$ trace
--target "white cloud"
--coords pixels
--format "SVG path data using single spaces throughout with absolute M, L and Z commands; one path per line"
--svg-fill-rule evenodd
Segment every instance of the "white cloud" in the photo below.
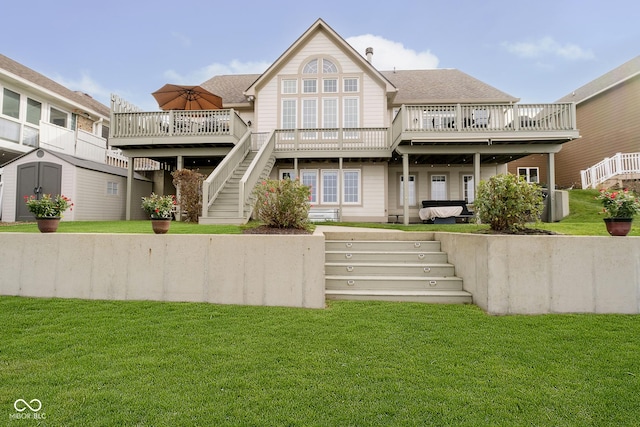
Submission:
M 401 43 L 393 41 L 375 35 L 368 34 L 346 38 L 346 41 L 357 51 L 364 57 L 366 48 L 371 47 L 373 48 L 372 64 L 379 70 L 386 71 L 392 70 L 395 68 L 401 70 L 430 69 L 437 68 L 439 61 L 437 57 L 428 50 L 420 52 L 407 48 Z
M 378 36 L 370 35 L 363 35 L 349 38 L 346 41 L 365 57 L 366 47 L 374 47 L 374 52 L 372 63 L 378 70 L 391 70 L 395 68 L 407 70 L 414 69 L 428 69 L 437 68 L 439 59 L 429 51 L 417 52 L 404 46 L 400 43 L 388 40 Z M 235 59 L 227 63 L 213 63 L 199 69 L 183 74 L 173 69 L 166 70 L 163 75 L 170 83 L 192 85 L 199 84 L 217 75 L 242 74 L 261 74 L 272 64 L 265 61 L 245 62 Z
M 244 62 L 234 59 L 228 64 L 214 63 L 183 75 L 174 70 L 168 70 L 163 73 L 164 77 L 168 79 L 171 83 L 193 85 L 199 84 L 217 75 L 242 74 L 260 74 L 264 72 L 270 64 L 266 62 Z
M 52 79 L 71 90 L 84 92 L 100 102 L 108 106 L 111 92 L 109 89 L 105 88 L 93 79 L 87 71 L 81 71 L 81 75 L 79 79 L 67 79 L 61 76 L 58 76 Z
M 190 47 L 191 45 L 191 39 L 187 36 L 178 32 L 174 31 L 170 35 L 177 40 L 183 47 Z
M 571 43 L 562 44 L 547 36 L 537 40 L 529 42 L 518 42 L 512 43 L 503 41 L 502 46 L 509 52 L 521 57 L 528 58 L 538 58 L 551 55 L 569 60 L 593 59 L 595 57 L 592 50 L 584 49 L 575 44 Z

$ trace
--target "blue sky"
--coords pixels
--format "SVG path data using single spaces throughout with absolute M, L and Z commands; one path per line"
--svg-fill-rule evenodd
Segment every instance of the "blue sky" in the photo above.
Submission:
M 421 1 L 397 0 L 375 4 L 371 1 L 325 0 L 320 2 L 282 1 L 115 0 L 99 3 L 71 0 L 6 1 L 2 7 L 3 22 L 0 26 L 1 53 L 75 90 L 81 90 L 108 105 L 110 93 L 115 93 L 145 110 L 158 110 L 151 93 L 166 83 L 198 84 L 217 74 L 261 73 L 320 17 L 363 54 L 367 45 L 374 48 L 373 63 L 379 70 L 441 68 L 456 68 L 518 98 L 524 103 L 552 102 L 640 54 L 640 3 L 636 0 L 539 0 L 531 2 L 496 0 Z

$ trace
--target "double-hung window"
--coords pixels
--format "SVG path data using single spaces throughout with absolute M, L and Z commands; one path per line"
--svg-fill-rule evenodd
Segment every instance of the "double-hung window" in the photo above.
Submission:
M 338 204 L 338 170 L 322 170 L 322 203 L 327 204 Z
M 361 185 L 360 181 L 360 170 L 355 169 L 351 170 L 343 170 L 343 204 L 360 204 Z
M 310 188 L 310 204 L 318 204 L 318 170 L 301 170 L 301 180 L 302 184 Z

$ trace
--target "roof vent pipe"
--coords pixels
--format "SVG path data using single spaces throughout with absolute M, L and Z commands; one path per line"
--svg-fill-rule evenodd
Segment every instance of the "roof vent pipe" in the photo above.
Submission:
M 373 49 L 372 47 L 368 47 L 365 52 L 366 54 L 366 58 L 369 63 L 371 63 L 373 54 Z

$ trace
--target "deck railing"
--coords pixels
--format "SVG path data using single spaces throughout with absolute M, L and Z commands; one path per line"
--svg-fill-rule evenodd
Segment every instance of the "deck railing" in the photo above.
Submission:
M 206 217 L 208 210 L 222 188 L 232 174 L 245 157 L 251 148 L 251 134 L 248 131 L 225 157 L 222 161 L 208 177 L 203 181 L 203 192 L 202 215 Z
M 143 112 L 136 111 L 113 113 L 113 121 L 111 125 L 112 138 L 130 138 L 176 136 L 234 135 L 239 138 L 244 132 L 243 122 L 234 110 L 211 110 L 173 111 Z
M 251 198 L 251 193 L 258 182 L 262 173 L 264 172 L 274 151 L 275 145 L 275 134 L 272 133 L 271 136 L 266 138 L 266 141 L 259 150 L 239 182 L 238 215 L 243 218 L 245 207 Z
M 640 174 L 640 153 L 616 153 L 612 158 L 607 158 L 593 166 L 585 170 L 581 170 L 581 185 L 583 189 L 591 188 L 595 188 L 600 184 L 618 175 L 629 174 Z
M 404 105 L 393 122 L 394 135 L 398 135 L 397 131 L 408 132 L 485 132 L 508 131 L 549 131 L 576 130 L 575 115 L 575 103 L 554 103 L 552 104 L 454 104 L 432 105 Z
M 390 146 L 389 128 L 310 128 L 308 129 L 296 129 L 286 130 L 280 129 L 276 131 L 275 151 L 322 151 L 365 150 L 388 150 Z

